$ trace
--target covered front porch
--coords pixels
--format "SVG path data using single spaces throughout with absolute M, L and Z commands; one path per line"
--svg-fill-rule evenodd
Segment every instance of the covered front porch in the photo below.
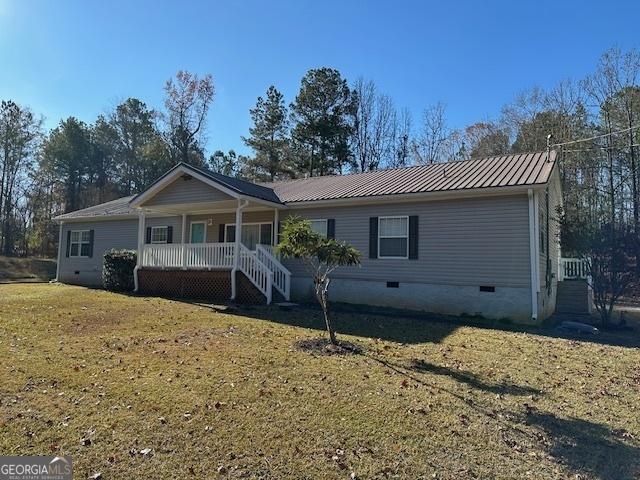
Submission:
M 277 243 L 277 235 L 280 213 L 284 206 L 273 200 L 238 192 L 236 188 L 219 184 L 215 178 L 200 176 L 197 171 L 185 165 L 185 171 L 179 171 L 135 198 L 132 203 L 138 214 L 138 258 L 135 275 L 136 289 L 140 289 L 140 271 L 165 271 L 169 273 L 154 276 L 155 281 L 171 282 L 173 278 L 169 272 L 186 271 L 227 272 L 192 278 L 229 278 L 230 284 L 229 300 L 237 300 L 240 273 L 265 297 L 267 303 L 271 303 L 275 289 L 286 301 L 290 298 L 290 271 L 284 267 L 275 254 L 274 247 Z

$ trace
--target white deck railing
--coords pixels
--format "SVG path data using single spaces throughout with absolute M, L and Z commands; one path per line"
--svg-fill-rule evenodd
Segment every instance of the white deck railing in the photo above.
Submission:
M 173 268 L 207 268 L 216 269 L 233 267 L 234 247 L 234 243 L 204 243 L 202 244 L 148 244 L 144 246 L 142 261 L 142 267 Z
M 269 268 L 273 272 L 274 278 L 273 285 L 282 294 L 286 301 L 290 301 L 290 290 L 291 272 L 285 267 L 282 264 L 274 254 L 274 251 L 272 247 L 258 244 L 256 247 L 256 257 Z
M 584 258 L 560 258 L 559 281 L 575 279 L 588 279 L 589 273 L 589 260 Z
M 239 254 L 239 268 L 265 296 L 268 304 L 270 304 L 272 299 L 273 273 L 266 265 L 257 258 L 256 254 L 240 243 Z
M 203 243 L 201 244 L 146 244 L 143 248 L 141 267 L 191 269 L 233 269 L 234 263 L 235 243 Z M 274 285 L 288 301 L 290 297 L 290 272 L 267 250 L 259 247 L 255 253 L 241 244 L 239 252 L 238 267 L 267 299 L 267 303 L 271 303 L 272 297 L 272 289 Z M 275 284 L 273 278 L 277 279 Z

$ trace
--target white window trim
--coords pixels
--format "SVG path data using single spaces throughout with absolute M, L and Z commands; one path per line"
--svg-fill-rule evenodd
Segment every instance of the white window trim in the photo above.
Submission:
M 242 226 L 255 225 L 271 225 L 272 230 L 271 241 L 272 243 L 273 241 L 273 228 L 274 230 L 273 222 L 244 222 L 243 221 Z M 236 224 L 234 223 L 227 223 L 229 224 L 225 224 L 224 235 L 224 240 L 226 244 L 228 241 L 228 232 L 227 227 L 234 226 L 235 228 Z M 261 229 L 259 232 L 259 237 L 261 237 Z
M 90 236 L 90 230 L 71 230 L 70 236 L 69 255 L 70 258 L 89 258 L 89 255 L 81 255 L 82 249 L 82 245 L 84 244 L 91 245 L 91 238 L 87 241 L 82 241 L 82 236 L 83 232 L 89 232 Z M 72 245 L 77 243 L 78 247 L 78 254 L 73 256 L 72 251 Z M 73 237 L 74 233 L 78 233 L 79 240 L 76 242 L 73 241 Z
M 308 219 L 309 222 L 324 222 L 325 226 L 325 232 L 324 234 L 325 238 L 328 238 L 328 219 Z
M 409 216 L 397 215 L 392 216 L 386 216 L 378 217 L 378 232 L 377 237 L 378 259 L 409 259 Z M 381 238 L 405 238 L 405 235 L 391 236 L 387 236 L 381 237 L 380 232 L 380 221 L 383 219 L 395 219 L 398 218 L 402 218 L 406 219 L 406 251 L 408 253 L 404 256 L 383 256 L 381 253 L 380 242 Z
M 150 226 L 151 230 L 150 243 L 153 244 L 167 244 L 168 242 L 168 226 L 164 225 L 160 226 Z M 166 239 L 163 241 L 154 241 L 154 230 L 158 230 L 161 229 L 166 229 Z
M 206 243 L 207 231 L 207 221 L 192 221 L 190 222 L 189 235 L 189 243 L 193 243 L 192 240 L 192 226 L 195 224 L 202 224 L 204 227 L 204 233 L 203 242 L 201 243 Z

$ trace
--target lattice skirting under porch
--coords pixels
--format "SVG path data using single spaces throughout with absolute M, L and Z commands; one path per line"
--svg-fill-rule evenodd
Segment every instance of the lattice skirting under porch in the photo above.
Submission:
M 231 295 L 231 272 L 227 270 L 223 271 L 185 270 L 170 270 L 142 269 L 138 271 L 139 290 L 142 294 L 173 298 L 183 298 L 196 299 L 221 303 L 228 302 Z M 266 299 L 244 274 L 238 271 L 237 276 L 238 283 L 237 287 L 237 302 L 245 304 L 266 304 Z

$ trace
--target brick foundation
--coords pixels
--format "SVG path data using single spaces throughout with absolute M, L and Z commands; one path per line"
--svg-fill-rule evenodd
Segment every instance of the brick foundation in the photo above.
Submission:
M 173 298 L 186 298 L 203 300 L 221 303 L 225 303 L 229 301 L 231 294 L 231 271 L 227 270 L 222 271 L 216 270 L 209 271 L 203 270 L 172 270 L 142 269 L 138 271 L 139 290 L 141 294 Z M 243 273 L 237 272 L 238 283 L 237 296 L 237 302 L 245 304 L 266 304 L 266 299 Z

